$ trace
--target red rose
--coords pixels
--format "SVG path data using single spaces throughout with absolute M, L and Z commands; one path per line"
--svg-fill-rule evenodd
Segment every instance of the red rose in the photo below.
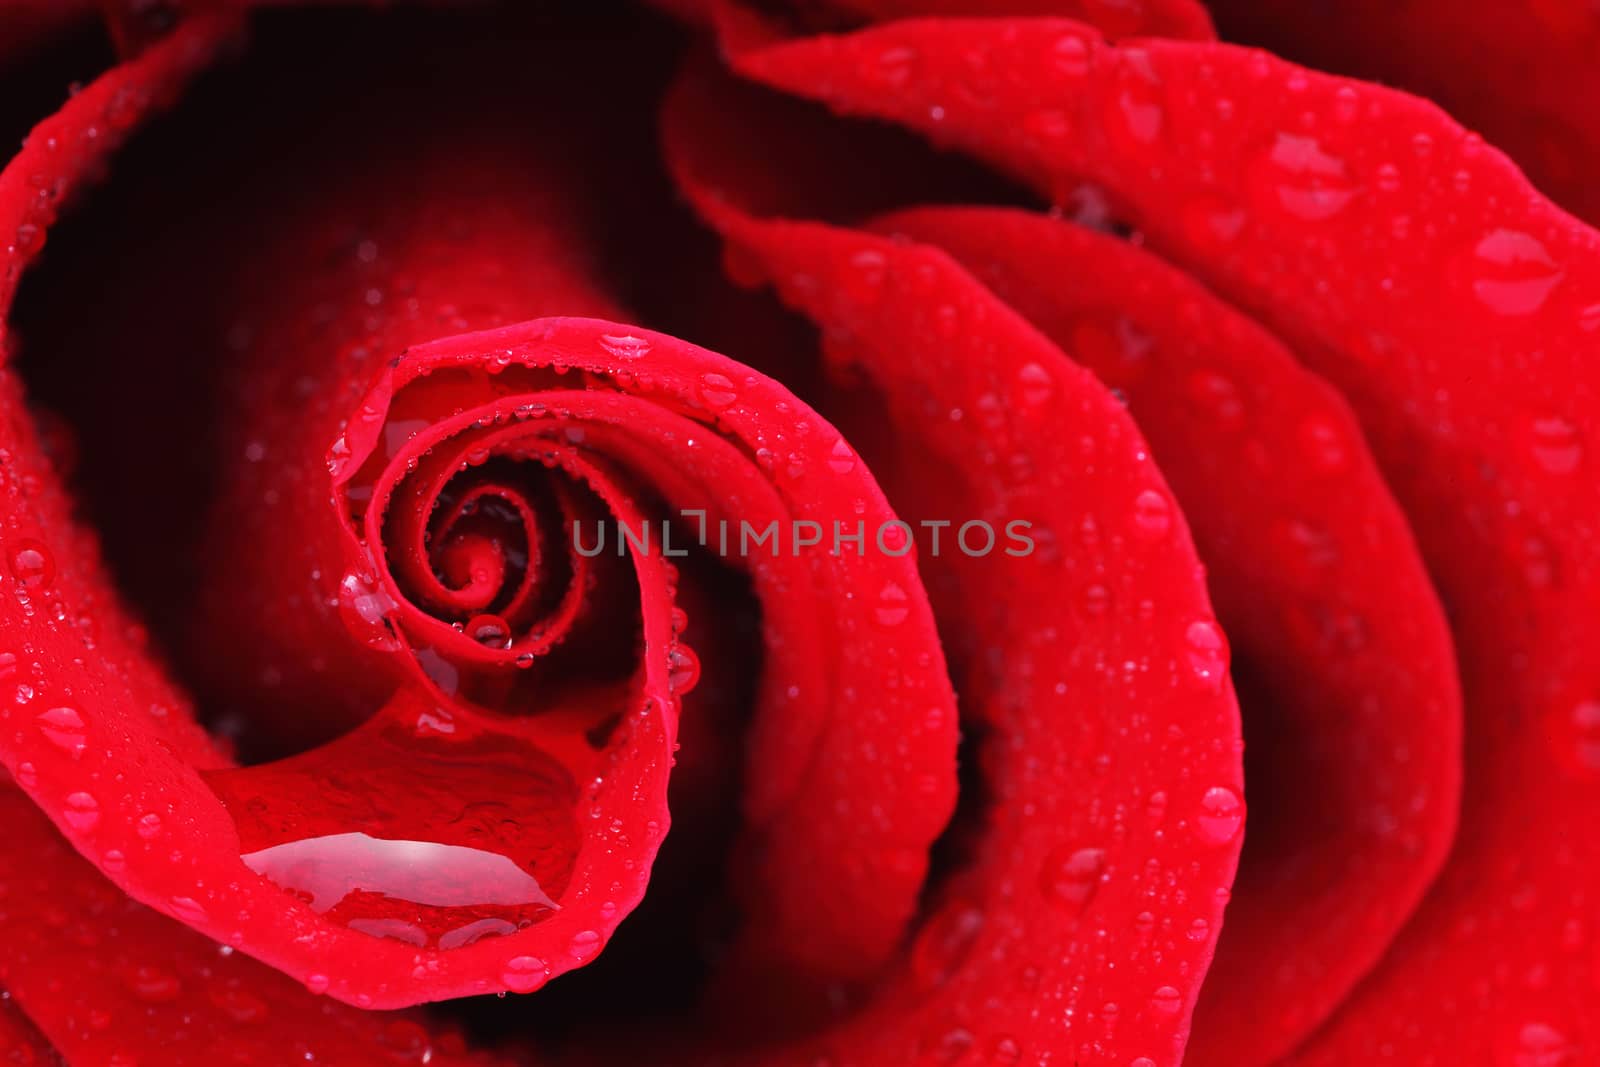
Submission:
M 124 1 L 105 8 L 0 2 L 0 127 L 26 140 L 0 176 L 0 751 L 7 832 L 0 854 L 0 1046 L 21 1064 L 450 1063 L 1121 1067 L 1395 1064 L 1539 1067 L 1600 1063 L 1600 955 L 1590 809 L 1600 787 L 1600 684 L 1588 645 L 1600 589 L 1591 431 L 1599 406 L 1600 236 L 1544 197 L 1595 218 L 1599 16 L 1580 0 L 1508 5 L 1215 3 L 1222 34 L 1364 82 L 1229 43 L 1195 0 L 662 1 L 655 9 L 427 4 L 388 10 Z

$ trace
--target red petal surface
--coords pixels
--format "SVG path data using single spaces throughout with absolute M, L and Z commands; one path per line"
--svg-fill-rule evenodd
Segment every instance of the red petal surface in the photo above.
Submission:
M 5 948 L 0 970 L 13 1001 L 0 1003 L 0 1049 L 10 1052 L 6 1064 L 56 1063 L 51 1045 L 72 1064 L 278 1064 L 299 1061 L 333 1064 L 489 1064 L 507 1062 L 493 1055 L 466 1053 L 461 1036 L 430 1029 L 408 1015 L 364 1012 L 313 995 L 296 982 L 131 900 L 76 853 L 19 792 L 7 785 L 0 790 L 8 847 L 0 852 L 0 932 Z M 16 1008 L 23 1009 L 51 1044 L 42 1040 Z M 7 1050 L 8 1024 L 19 1041 Z
M 1591 354 L 1600 320 L 1600 237 L 1536 195 L 1507 160 L 1422 101 L 1381 88 L 1320 76 L 1245 49 L 1161 43 L 1110 49 L 1079 26 L 1038 21 L 910 23 L 841 38 L 809 40 L 740 58 L 742 70 L 853 112 L 882 113 L 959 144 L 1050 188 L 1079 173 L 1108 186 L 1157 245 L 1270 324 L 1348 396 L 1411 523 L 1452 617 L 1467 707 L 1464 802 L 1459 840 L 1440 880 L 1381 965 L 1296 1062 L 1339 1064 L 1389 1057 L 1406 1063 L 1563 1062 L 1594 1045 L 1591 820 L 1597 789 L 1594 641 L 1596 481 L 1589 477 L 1597 393 Z M 961 53 L 983 46 L 1030 91 L 996 93 L 977 103 L 957 92 Z M 887 48 L 920 51 L 922 74 L 893 99 L 865 89 L 858 72 Z M 1041 141 L 1025 131 L 1047 83 L 1071 137 Z
M 1082 1064 L 1176 1064 L 1232 879 L 1243 819 L 1236 707 L 1226 676 L 1227 648 L 1214 624 L 1185 526 L 1131 419 L 1102 387 L 941 252 L 818 224 L 759 220 L 733 206 L 763 160 L 750 156 L 751 131 L 730 125 L 721 88 L 693 78 L 680 84 L 666 111 L 668 161 L 697 208 L 785 298 L 822 326 L 836 360 L 864 374 L 884 391 L 895 446 L 869 459 L 908 520 L 1031 521 L 1039 550 L 1019 556 L 960 552 L 946 530 L 943 551 L 919 554 L 963 698 L 963 721 L 980 736 L 981 832 L 940 892 L 902 967 L 859 1015 L 793 1061 L 868 1064 L 1058 1057 Z
M 933 244 L 955 256 L 1010 305 L 1125 397 L 1190 523 L 1233 654 L 1233 677 L 1241 685 L 1247 736 L 1247 793 L 1253 812 L 1225 932 L 1201 999 L 1188 1055 L 1199 1063 L 1265 1064 L 1291 1048 L 1330 1013 L 1382 953 L 1442 865 L 1454 833 L 1460 788 L 1461 700 L 1448 628 L 1403 516 L 1387 491 L 1349 407 L 1265 331 L 1158 258 L 1122 240 L 1029 212 L 978 208 L 926 208 L 888 215 L 876 228 Z
M 1536 0 L 1528 3 L 1476 2 L 1395 4 L 1377 0 L 1312 5 L 1294 0 L 1214 0 L 1211 5 L 1232 40 L 1262 45 L 1285 57 L 1316 68 L 1397 86 L 1432 100 L 1514 158 L 1545 193 L 1592 224 L 1600 220 L 1600 194 L 1593 176 L 1600 171 L 1600 121 L 1591 102 L 1600 97 L 1600 67 L 1593 60 L 1600 43 L 1600 10 L 1586 0 Z
M 4 1062 L 22 1067 L 53 1067 L 63 1062 L 54 1049 L 22 1011 L 8 992 L 0 990 L 0 1056 L 5 1057 Z

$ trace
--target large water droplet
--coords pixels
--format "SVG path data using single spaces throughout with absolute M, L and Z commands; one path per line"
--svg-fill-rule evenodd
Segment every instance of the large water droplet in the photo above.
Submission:
M 1186 649 L 1184 655 L 1192 677 L 1203 688 L 1214 691 L 1220 689 L 1227 674 L 1229 657 L 1225 639 L 1221 631 L 1214 623 L 1204 620 L 1197 620 L 1189 625 L 1185 632 Z
M 1583 440 L 1576 426 L 1564 417 L 1554 414 L 1533 417 L 1528 423 L 1527 436 L 1530 452 L 1538 466 L 1550 474 L 1569 474 L 1577 469 L 1583 458 Z
M 690 692 L 698 683 L 701 677 L 701 664 L 697 655 L 689 646 L 680 643 L 673 646 L 668 657 L 669 666 L 668 683 L 670 690 L 680 695 Z
M 1106 866 L 1106 852 L 1102 849 L 1061 847 L 1047 855 L 1041 874 L 1042 887 L 1049 898 L 1079 909 L 1086 907 L 1100 886 Z
M 458 720 L 454 732 L 415 731 L 415 717 L 424 705 L 402 698 L 364 727 L 334 743 L 276 763 L 204 774 L 238 825 L 243 863 L 332 921 L 372 936 L 449 950 L 541 921 L 558 910 L 558 899 L 573 877 L 582 834 L 577 824 L 577 787 L 566 767 L 525 740 Z
M 520 993 L 530 993 L 540 988 L 548 979 L 549 969 L 545 961 L 536 957 L 523 955 L 512 958 L 506 964 L 501 975 L 502 982 L 510 991 Z
M 387 622 L 387 617 L 397 606 L 395 601 L 375 579 L 353 570 L 344 575 L 340 582 L 338 598 L 341 618 L 352 635 L 369 647 L 384 651 L 398 651 L 402 644 Z
M 699 392 L 702 402 L 711 410 L 722 410 L 732 405 L 739 398 L 734 382 L 725 375 L 714 372 L 708 372 L 701 377 Z
M 1551 292 L 1562 279 L 1563 274 L 1542 242 L 1527 233 L 1499 227 L 1475 243 L 1463 267 L 1474 295 L 1484 306 L 1501 315 L 1520 316 L 1532 314 L 1542 307 Z
M 67 795 L 62 815 L 64 821 L 71 827 L 80 832 L 86 832 L 92 829 L 98 824 L 100 817 L 99 804 L 95 797 L 86 792 L 78 791 Z
M 893 582 L 888 582 L 880 591 L 878 602 L 874 610 L 875 617 L 880 624 L 886 626 L 896 626 L 905 621 L 910 613 L 910 597 L 901 586 Z
M 1171 505 L 1165 495 L 1154 489 L 1145 489 L 1135 497 L 1132 519 L 1132 527 L 1136 536 L 1147 542 L 1154 542 L 1162 539 L 1170 532 L 1172 525 Z
M 635 361 L 648 355 L 652 349 L 651 343 L 645 338 L 627 334 L 618 335 L 606 334 L 601 337 L 599 343 L 601 348 L 615 358 L 628 361 Z
M 835 442 L 830 451 L 829 457 L 827 462 L 830 469 L 839 474 L 848 474 L 856 468 L 856 456 L 847 443 L 841 438 Z
M 75 758 L 81 756 L 87 745 L 85 722 L 77 709 L 67 706 L 59 706 L 47 710 L 36 717 L 40 731 L 51 743 L 68 752 Z
M 10 557 L 10 570 L 18 583 L 30 589 L 48 588 L 57 572 L 53 555 L 44 543 L 31 539 L 24 539 L 13 547 Z
M 1199 811 L 1195 819 L 1196 826 L 1202 838 L 1214 844 L 1224 844 L 1229 842 L 1237 835 L 1244 820 L 1244 806 L 1237 793 L 1228 787 L 1216 786 L 1208 789 L 1202 797 Z
M 1359 190 L 1349 174 L 1344 160 L 1323 150 L 1317 138 L 1284 132 L 1278 134 L 1273 142 L 1250 168 L 1249 181 L 1254 201 L 1262 210 L 1273 210 L 1303 221 L 1316 222 L 1332 218 L 1347 207 Z

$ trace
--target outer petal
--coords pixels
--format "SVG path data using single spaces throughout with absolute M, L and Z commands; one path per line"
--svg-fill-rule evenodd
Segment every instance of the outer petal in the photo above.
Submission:
M 876 112 L 923 127 L 1048 186 L 1080 172 L 1110 187 L 1156 244 L 1275 327 L 1311 365 L 1345 390 L 1362 421 L 1451 610 L 1467 705 L 1465 800 L 1458 845 L 1440 881 L 1377 972 L 1305 1052 L 1306 1062 L 1349 1063 L 1389 1056 L 1417 1063 L 1457 1062 L 1466 1056 L 1570 1058 L 1599 1039 L 1591 1006 L 1594 945 L 1588 811 L 1600 790 L 1593 743 L 1600 678 L 1593 668 L 1597 483 L 1590 477 L 1599 393 L 1591 353 L 1600 320 L 1600 237 L 1536 195 L 1510 163 L 1425 103 L 1399 93 L 1311 73 L 1245 49 L 1158 43 L 1116 50 L 1068 23 L 1034 22 L 909 23 L 843 38 L 807 41 L 740 58 L 740 69 L 855 112 Z M 995 94 L 977 105 L 955 91 L 959 51 L 985 47 L 1032 92 Z M 863 92 L 857 74 L 862 58 L 905 46 L 922 50 L 924 73 L 895 98 Z M 1057 104 L 1070 137 L 1045 142 L 1027 135 L 1024 113 Z
M 1076 19 L 1093 26 L 1111 38 L 1146 36 L 1201 40 L 1213 39 L 1215 34 L 1206 6 L 1195 0 L 1026 0 L 836 0 L 839 8 L 877 20 L 927 16 L 1055 16 Z
M 1248 794 L 1253 814 L 1224 937 L 1200 1002 L 1189 1056 L 1199 1063 L 1265 1064 L 1290 1049 L 1329 1014 L 1379 958 L 1437 873 L 1453 838 L 1460 791 L 1461 700 L 1449 630 L 1407 526 L 1362 441 L 1355 417 L 1332 389 L 1301 367 L 1275 339 L 1194 281 L 1133 244 L 1044 216 L 1009 210 L 928 207 L 888 215 L 878 228 L 936 244 L 966 264 L 1001 297 L 1125 397 L 1191 523 L 1218 613 L 1233 646 L 1233 677 L 1244 688 Z
M 5 940 L 3 971 L 10 995 L 67 1061 L 86 1064 L 280 1064 L 292 1058 L 325 1064 L 422 1063 L 485 1066 L 506 1062 L 496 1056 L 465 1053 L 461 1036 L 429 1030 L 420 1020 L 403 1015 L 362 1012 L 312 995 L 295 982 L 128 899 L 70 847 L 18 791 L 0 785 L 0 805 L 7 827 L 7 848 L 0 853 L 0 934 Z M 35 1034 L 10 1047 L 6 1064 L 59 1063 Z M 6 1049 L 6 1024 L 0 1021 L 0 1049 Z
M 1278 54 L 1313 67 L 1393 85 L 1432 100 L 1511 155 L 1545 193 L 1592 224 L 1600 220 L 1600 196 L 1593 178 L 1600 169 L 1600 121 L 1590 103 L 1600 95 L 1600 69 L 1593 60 L 1600 37 L 1600 11 L 1584 0 L 1538 0 L 1526 3 L 1477 2 L 1392 4 L 1377 0 L 1331 5 L 1278 0 L 1212 0 L 1230 40 L 1262 45 Z
M 795 1060 L 870 1065 L 989 1057 L 1003 1063 L 1067 1059 L 1083 1064 L 1177 1063 L 1236 860 L 1243 818 L 1235 704 L 1226 676 L 1226 647 L 1213 622 L 1183 521 L 1129 418 L 1103 388 L 939 251 L 816 224 L 757 219 L 736 207 L 748 175 L 762 164 L 740 149 L 754 140 L 719 124 L 716 88 L 687 80 L 668 104 L 665 132 L 669 162 L 696 207 L 787 300 L 821 325 L 837 358 L 881 388 L 893 430 L 891 447 L 869 456 L 903 515 L 919 521 L 1032 522 L 1038 551 L 968 553 L 951 543 L 920 557 L 963 696 L 964 719 L 981 741 L 975 836 L 958 838 L 960 867 L 942 887 L 903 967 L 862 1013 Z

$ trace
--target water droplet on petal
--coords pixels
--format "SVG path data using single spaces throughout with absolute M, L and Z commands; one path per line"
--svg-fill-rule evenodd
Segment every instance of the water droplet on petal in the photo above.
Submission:
M 87 745 L 85 723 L 77 709 L 65 706 L 48 709 L 37 717 L 40 731 L 51 743 L 68 752 L 75 758 L 81 756 Z
M 80 832 L 87 832 L 96 826 L 100 818 L 98 801 L 89 793 L 79 791 L 69 794 L 66 798 L 65 807 L 62 814 L 65 822 L 74 829 Z
M 701 676 L 701 664 L 696 654 L 688 645 L 676 644 L 669 653 L 669 665 L 668 684 L 670 689 L 677 694 L 686 694 L 696 686 Z
M 1019 392 L 1024 403 L 1030 406 L 1036 407 L 1047 403 L 1053 394 L 1055 386 L 1054 379 L 1046 368 L 1037 362 L 1028 362 L 1021 367 L 1018 372 Z
M 474 641 L 485 648 L 493 650 L 504 650 L 510 647 L 512 640 L 511 628 L 499 615 L 484 614 L 473 617 L 466 625 L 465 631 Z
M 847 474 L 854 470 L 857 462 L 855 455 L 847 443 L 841 438 L 835 442 L 830 451 L 828 462 L 829 468 L 838 474 Z
M 875 616 L 880 624 L 886 626 L 895 626 L 905 621 L 910 613 L 910 598 L 902 586 L 890 581 L 880 591 L 878 604 L 875 609 Z
M 1504 1067 L 1573 1067 L 1576 1063 L 1576 1052 L 1567 1036 L 1552 1026 L 1539 1022 L 1531 1022 L 1519 1027 L 1514 1041 L 1501 1058 Z
M 1171 986 L 1161 986 L 1152 994 L 1151 1006 L 1157 1013 L 1168 1016 L 1175 1015 L 1182 1007 L 1182 996 L 1176 988 Z
M 1358 192 L 1358 187 L 1349 175 L 1344 160 L 1325 152 L 1315 137 L 1280 132 L 1263 155 L 1251 166 L 1249 179 L 1253 198 L 1260 209 L 1277 211 L 1303 221 L 1316 222 L 1331 218 L 1345 209 Z
M 501 975 L 502 982 L 510 991 L 520 993 L 531 993 L 544 985 L 548 977 L 548 968 L 544 960 L 531 956 L 519 956 L 513 958 L 506 963 Z
M 1205 620 L 1199 620 L 1190 624 L 1185 632 L 1186 647 L 1185 658 L 1193 678 L 1203 688 L 1214 691 L 1220 689 L 1227 674 L 1229 658 L 1226 641 L 1221 631 L 1215 624 Z
M 1527 430 L 1530 452 L 1538 465 L 1550 474 L 1569 474 L 1578 468 L 1583 456 L 1583 442 L 1577 427 L 1565 418 L 1555 414 L 1531 418 Z
M 600 337 L 599 346 L 614 358 L 630 361 L 641 359 L 650 353 L 652 346 L 648 340 L 632 335 L 619 335 L 607 334 Z
M 33 539 L 24 539 L 17 544 L 10 557 L 10 569 L 17 582 L 27 588 L 36 589 L 48 587 L 52 582 L 56 572 L 54 557 L 45 545 Z
M 1072 849 L 1063 847 L 1054 851 L 1047 856 L 1041 875 L 1042 885 L 1047 896 L 1056 901 L 1080 908 L 1086 907 L 1100 886 L 1106 865 L 1106 852 L 1096 847 Z
M 1518 316 L 1532 314 L 1542 307 L 1551 292 L 1562 279 L 1563 274 L 1542 242 L 1527 233 L 1499 227 L 1473 245 L 1469 260 L 1463 268 L 1468 276 L 1473 294 L 1485 307 L 1501 315 Z
M 1167 536 L 1172 526 L 1171 506 L 1165 495 L 1155 489 L 1147 489 L 1140 492 L 1135 499 L 1132 520 L 1134 533 L 1141 539 L 1148 542 L 1155 542 Z
M 709 372 L 702 376 L 699 391 L 699 395 L 706 406 L 713 410 L 722 410 L 733 404 L 739 398 L 735 385 L 731 379 L 721 373 Z
M 1199 812 L 1195 821 L 1200 835 L 1206 840 L 1215 844 L 1226 844 L 1236 836 L 1244 820 L 1244 806 L 1237 793 L 1228 787 L 1218 786 L 1208 789 L 1202 798 Z
M 585 930 L 574 934 L 569 944 L 569 954 L 573 959 L 581 961 L 589 959 L 597 953 L 601 946 L 601 937 L 597 932 L 590 930 Z
M 305 986 L 312 994 L 319 995 L 326 993 L 331 984 L 330 979 L 324 974 L 316 973 L 308 976 L 305 981 Z
M 369 647 L 384 651 L 398 651 L 402 644 L 388 625 L 386 616 L 398 606 L 384 588 L 368 576 L 352 571 L 344 575 L 340 583 L 338 597 L 341 617 L 351 633 Z

